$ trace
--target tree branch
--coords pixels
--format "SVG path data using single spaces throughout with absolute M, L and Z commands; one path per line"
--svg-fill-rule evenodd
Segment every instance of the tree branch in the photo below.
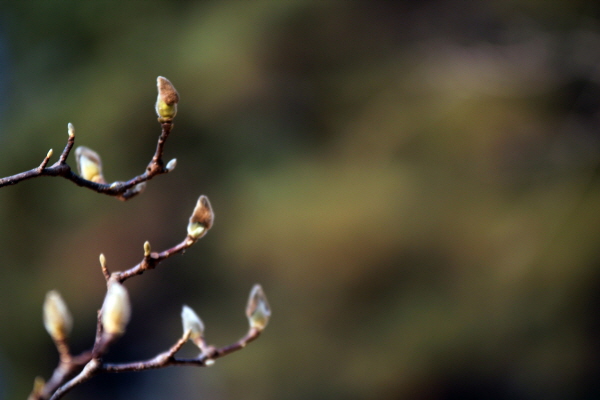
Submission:
M 87 188 L 96 192 L 115 197 L 122 201 L 126 201 L 140 193 L 143 189 L 140 185 L 152 179 L 153 177 L 170 172 L 173 168 L 166 168 L 162 159 L 165 144 L 173 127 L 172 119 L 158 118 L 161 125 L 161 133 L 158 139 L 156 150 L 144 173 L 124 182 L 115 182 L 111 184 L 94 182 L 86 179 L 73 172 L 72 168 L 65 162 L 70 153 L 74 144 L 75 137 L 72 133 L 72 126 L 70 125 L 69 133 L 69 138 L 66 145 L 57 162 L 48 168 L 47 165 L 52 155 L 51 149 L 39 166 L 33 169 L 0 179 L 0 188 L 16 184 L 26 180 L 42 176 L 61 177 L 71 181 L 79 186 Z

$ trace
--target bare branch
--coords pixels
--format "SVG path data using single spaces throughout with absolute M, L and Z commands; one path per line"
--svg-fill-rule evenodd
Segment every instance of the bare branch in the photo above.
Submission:
M 104 363 L 103 359 L 110 347 L 125 331 L 131 312 L 129 296 L 123 284 L 129 278 L 143 274 L 147 270 L 156 268 L 161 262 L 176 254 L 183 253 L 210 230 L 214 221 L 214 214 L 208 197 L 201 195 L 198 200 L 187 225 L 187 235 L 181 242 L 163 252 L 153 252 L 149 242 L 144 243 L 142 260 L 136 265 L 124 271 L 110 272 L 103 253 L 99 258 L 102 273 L 106 282 L 107 290 L 102 307 L 98 310 L 95 336 L 92 348 L 77 355 L 72 355 L 67 340 L 72 324 L 72 319 L 64 302 L 56 290 L 49 292 L 44 306 L 44 325 L 55 343 L 59 356 L 59 361 L 48 383 L 41 378 L 35 378 L 34 387 L 27 400 L 58 400 L 74 388 L 100 373 L 114 373 L 162 368 L 170 366 L 196 366 L 200 367 L 212 365 L 216 359 L 242 349 L 249 343 L 257 338 L 265 327 L 271 314 L 270 308 L 260 285 L 255 285 L 251 292 L 246 312 L 249 322 L 249 329 L 246 335 L 235 343 L 219 348 L 207 345 L 203 334 L 204 326 L 199 317 L 187 306 L 183 307 L 182 318 L 184 332 L 182 337 L 167 350 L 146 361 L 116 364 Z M 176 165 L 176 158 L 165 165 L 162 158 L 165 144 L 173 126 L 172 119 L 176 114 L 179 95 L 171 83 L 165 77 L 157 77 L 158 94 L 156 109 L 162 128 L 154 154 L 144 173 L 124 182 L 106 183 L 102 171 L 101 157 L 93 150 L 79 146 L 76 151 L 78 174 L 73 171 L 66 161 L 74 145 L 75 133 L 72 124 L 68 124 L 69 134 L 67 144 L 56 163 L 48 167 L 52 153 L 51 149 L 38 167 L 0 180 L 0 187 L 16 184 L 24 180 L 44 176 L 60 176 L 88 189 L 124 200 L 129 199 L 141 193 L 147 181 L 158 175 L 172 171 Z M 197 357 L 189 359 L 177 358 L 176 354 L 188 340 L 196 345 L 200 353 Z
M 65 147 L 59 159 L 56 163 L 49 167 L 47 165 L 53 152 L 50 151 L 39 166 L 33 169 L 0 179 L 0 188 L 19 183 L 25 180 L 42 176 L 61 177 L 71 181 L 79 186 L 87 188 L 96 192 L 115 197 L 123 201 L 129 200 L 138 194 L 143 190 L 143 186 L 138 186 L 150 180 L 155 176 L 167 173 L 172 170 L 165 167 L 162 159 L 164 151 L 165 143 L 173 127 L 172 119 L 158 118 L 161 125 L 161 133 L 158 139 L 156 150 L 144 173 L 124 182 L 115 182 L 111 184 L 95 182 L 85 179 L 71 170 L 73 169 L 65 162 L 74 144 L 75 137 L 72 130 L 72 125 L 69 126 L 69 138 Z

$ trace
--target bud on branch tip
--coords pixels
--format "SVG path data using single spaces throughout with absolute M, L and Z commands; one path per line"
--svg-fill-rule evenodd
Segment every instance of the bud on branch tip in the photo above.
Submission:
M 251 328 L 262 330 L 267 326 L 271 313 L 271 309 L 264 292 L 260 284 L 255 284 L 250 293 L 246 310 L 246 314 Z
M 47 331 L 55 341 L 64 341 L 68 336 L 72 327 L 72 317 L 64 301 L 58 292 L 53 290 L 47 293 L 43 308 L 44 325 Z
M 102 308 L 102 325 L 105 333 L 113 335 L 120 335 L 124 333 L 126 326 L 130 319 L 131 309 L 129 298 L 127 291 L 123 285 L 117 282 L 110 282 Z
M 158 95 L 155 107 L 157 114 L 160 118 L 169 119 L 174 118 L 177 112 L 177 104 L 179 100 L 179 96 L 177 91 L 169 80 L 161 76 L 157 78 Z
M 69 137 L 74 137 L 75 133 L 75 131 L 74 127 L 72 123 L 68 123 L 68 133 Z
M 83 146 L 79 146 L 76 150 L 76 159 L 79 173 L 84 179 L 98 183 L 105 183 L 102 173 L 102 163 L 99 155 L 95 151 Z
M 194 210 L 189 220 L 189 223 L 187 228 L 188 234 L 191 238 L 195 240 L 201 237 L 212 227 L 214 219 L 214 214 L 210 203 L 207 196 L 201 195 L 198 200 Z
M 200 347 L 201 341 L 204 334 L 204 324 L 195 312 L 188 305 L 184 305 L 182 309 L 181 315 L 184 335 L 189 331 L 189 339 Z

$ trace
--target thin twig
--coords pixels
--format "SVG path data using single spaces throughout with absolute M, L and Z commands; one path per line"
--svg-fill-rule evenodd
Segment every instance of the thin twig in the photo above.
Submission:
M 79 374 L 62 386 L 55 391 L 50 400 L 57 400 L 63 397 L 67 393 L 75 387 L 84 382 L 90 379 L 97 374 L 101 365 L 101 361 L 96 358 L 92 358 L 83 368 Z
M 176 254 L 184 252 L 188 248 L 192 246 L 197 241 L 188 236 L 183 241 L 171 248 L 159 253 L 153 252 L 147 257 L 146 257 L 139 263 L 135 266 L 125 271 L 119 272 L 113 272 L 110 279 L 114 279 L 121 283 L 134 276 L 143 274 L 147 270 L 156 268 L 162 261 Z
M 72 168 L 65 162 L 74 144 L 74 135 L 70 135 L 66 146 L 61 155 L 56 163 L 49 167 L 47 165 L 51 156 L 51 152 L 47 155 L 39 166 L 33 169 L 0 179 L 0 188 L 19 183 L 25 180 L 43 176 L 62 177 L 71 181 L 77 185 L 101 193 L 118 198 L 120 200 L 125 201 L 139 194 L 142 190 L 136 190 L 135 186 L 141 183 L 150 181 L 154 176 L 170 172 L 165 166 L 162 159 L 165 143 L 172 129 L 173 125 L 171 120 L 161 118 L 159 121 L 161 124 L 161 133 L 158 139 L 156 150 L 144 173 L 124 182 L 115 182 L 111 184 L 103 183 L 98 183 L 85 179 L 73 172 Z
M 175 352 L 185 343 L 184 338 L 180 339 L 171 350 L 161 353 L 149 360 L 137 362 L 118 364 L 114 364 L 106 363 L 101 366 L 102 371 L 114 373 L 137 371 L 162 368 L 169 366 L 186 366 L 188 365 L 202 367 L 210 365 L 217 359 L 244 348 L 247 344 L 256 339 L 260 335 L 261 331 L 255 328 L 251 328 L 246 336 L 234 343 L 217 349 L 213 349 L 211 353 L 207 354 L 200 354 L 198 357 L 189 359 L 179 359 L 174 357 Z M 176 348 L 177 350 L 171 351 Z

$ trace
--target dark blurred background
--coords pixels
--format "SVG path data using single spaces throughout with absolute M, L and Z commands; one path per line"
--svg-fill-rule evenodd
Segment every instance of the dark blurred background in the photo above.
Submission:
M 69 394 L 68 399 L 286 399 L 400 399 L 423 400 L 480 399 L 600 399 L 600 9 L 596 1 L 571 0 L 417 1 L 89 1 L 0 1 L 0 177 L 37 167 L 50 147 L 58 155 L 66 143 L 68 121 L 76 127 L 76 143 L 100 152 L 108 181 L 128 179 L 143 171 L 153 152 L 160 129 L 153 108 L 158 74 L 170 78 L 181 94 L 179 113 L 166 148 L 166 159 L 178 158 L 177 170 L 152 181 L 143 195 L 126 203 L 79 188 L 64 179 L 42 178 L 0 189 L 0 399 L 25 399 L 37 375 L 48 378 L 57 362 L 56 352 L 42 325 L 41 310 L 46 291 L 59 289 L 75 317 L 72 346 L 77 352 L 92 346 L 96 312 L 106 291 L 97 256 L 104 252 L 111 270 L 127 269 L 140 260 L 147 239 L 156 251 L 166 249 L 184 238 L 187 220 L 200 193 L 210 196 L 217 217 L 213 230 L 184 255 L 168 260 L 160 268 L 128 282 L 134 312 L 127 333 L 106 358 L 110 361 L 143 360 L 167 348 L 181 335 L 180 310 L 187 303 L 204 319 L 208 342 L 225 346 L 246 332 L 244 306 L 252 284 L 261 282 L 274 309 L 271 323 L 259 341 L 207 368 L 178 368 L 97 377 Z

